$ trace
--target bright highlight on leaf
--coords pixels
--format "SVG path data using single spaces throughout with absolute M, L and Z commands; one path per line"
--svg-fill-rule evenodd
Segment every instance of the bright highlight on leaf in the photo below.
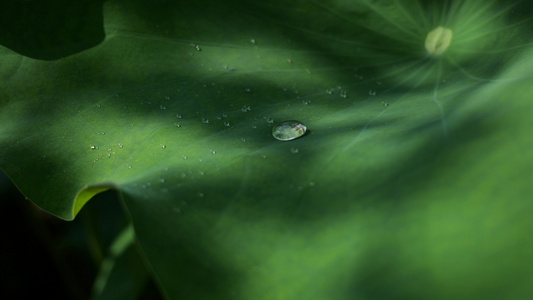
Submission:
M 447 50 L 451 43 L 453 35 L 452 30 L 441 26 L 440 26 L 429 32 L 426 38 L 425 43 L 425 47 L 429 54 L 433 56 L 439 56 Z

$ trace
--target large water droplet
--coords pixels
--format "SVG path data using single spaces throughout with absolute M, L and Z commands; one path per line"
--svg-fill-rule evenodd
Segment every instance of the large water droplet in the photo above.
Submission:
M 305 125 L 298 121 L 294 120 L 290 120 L 281 123 L 274 127 L 272 131 L 272 135 L 277 139 L 283 141 L 287 141 L 295 139 L 300 137 L 304 135 L 307 129 Z

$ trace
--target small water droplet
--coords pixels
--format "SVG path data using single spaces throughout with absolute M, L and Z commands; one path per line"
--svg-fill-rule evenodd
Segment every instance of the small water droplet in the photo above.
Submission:
M 327 94 L 332 95 L 334 90 L 332 89 L 326 89 L 326 91 L 325 91 Z
M 127 165 L 127 168 L 130 169 L 133 167 L 131 165 Z
M 204 197 L 204 193 L 200 192 L 199 194 L 198 192 L 198 195 L 200 198 Z
M 307 105 L 311 104 L 311 101 L 309 100 L 303 100 L 303 102 L 302 100 L 303 104 L 307 106 Z
M 175 126 L 178 128 L 182 127 L 181 126 L 181 124 L 177 123 L 175 123 Z
M 163 149 L 167 148 L 166 147 L 166 145 L 162 144 L 160 144 L 160 147 Z
M 176 114 L 176 118 L 178 119 L 182 119 L 182 115 L 180 114 Z
M 204 171 L 199 171 L 199 175 L 203 176 L 205 174 Z
M 184 155 L 183 154 L 183 159 L 186 160 L 188 159 L 188 157 Z
M 242 112 L 247 112 L 251 110 L 251 107 L 249 106 L 245 106 L 242 108 L 241 109 Z
M 369 95 L 371 96 L 375 96 L 376 95 L 376 91 L 372 90 L 369 90 Z
M 385 107 L 389 106 L 389 104 L 385 102 L 382 101 L 382 105 Z
M 271 124 L 274 123 L 274 119 L 270 117 L 267 117 L 267 122 Z
M 289 141 L 298 138 L 302 136 L 306 133 L 307 127 L 299 121 L 293 120 L 288 120 L 290 121 L 285 121 L 273 127 L 272 131 L 272 135 L 277 139 L 281 141 Z
M 90 148 L 92 150 L 96 150 L 99 148 L 97 146 L 91 145 Z
M 252 128 L 255 129 L 257 128 L 257 125 L 253 124 L 255 125 L 252 125 Z
M 195 50 L 200 51 L 202 50 L 199 45 L 193 44 L 193 45 L 195 49 Z
M 290 149 L 291 153 L 296 154 L 300 151 L 299 150 L 298 148 L 293 148 L 295 147 L 291 148 L 291 151 Z
M 165 179 L 164 178 L 160 178 L 159 181 L 161 183 L 165 183 Z
M 346 98 L 347 98 L 347 92 L 345 90 L 341 90 L 339 95 L 341 96 L 339 97 Z
M 230 125 L 230 123 L 226 121 L 224 122 L 224 126 L 229 127 Z
M 202 117 L 202 123 L 207 124 L 209 123 L 209 120 L 208 119 L 204 117 L 203 119 Z
M 161 110 L 166 110 L 166 106 L 165 106 L 161 104 L 160 107 Z
M 124 146 L 121 142 L 118 142 L 118 147 L 122 149 Z
M 211 150 L 212 155 L 213 154 L 216 154 L 216 151 L 215 150 Z
M 251 92 L 251 89 L 249 88 L 245 88 L 246 93 L 247 92 Z

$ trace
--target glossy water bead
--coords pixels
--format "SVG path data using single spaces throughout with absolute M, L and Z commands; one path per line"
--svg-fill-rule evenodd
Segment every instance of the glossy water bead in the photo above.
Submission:
M 290 121 L 285 121 L 273 127 L 272 134 L 275 138 L 281 141 L 287 141 L 295 139 L 300 137 L 304 135 L 307 129 L 306 126 L 299 121 L 293 120 L 288 120 Z

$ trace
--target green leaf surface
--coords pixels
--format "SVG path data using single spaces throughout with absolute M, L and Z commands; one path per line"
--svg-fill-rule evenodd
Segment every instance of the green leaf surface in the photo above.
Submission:
M 90 50 L 53 62 L 32 60 L 1 47 L 0 120 L 0 166 L 27 197 L 48 212 L 71 221 L 90 197 L 109 188 L 119 190 L 140 244 L 167 298 L 173 299 L 524 299 L 533 292 L 531 196 L 532 140 L 530 136 L 533 87 L 532 9 L 530 2 L 478 1 L 244 1 L 160 1 L 149 4 L 141 1 L 107 1 L 104 6 L 106 40 Z M 272 126 L 286 120 L 300 120 L 309 131 L 300 138 L 285 142 L 272 138 Z

